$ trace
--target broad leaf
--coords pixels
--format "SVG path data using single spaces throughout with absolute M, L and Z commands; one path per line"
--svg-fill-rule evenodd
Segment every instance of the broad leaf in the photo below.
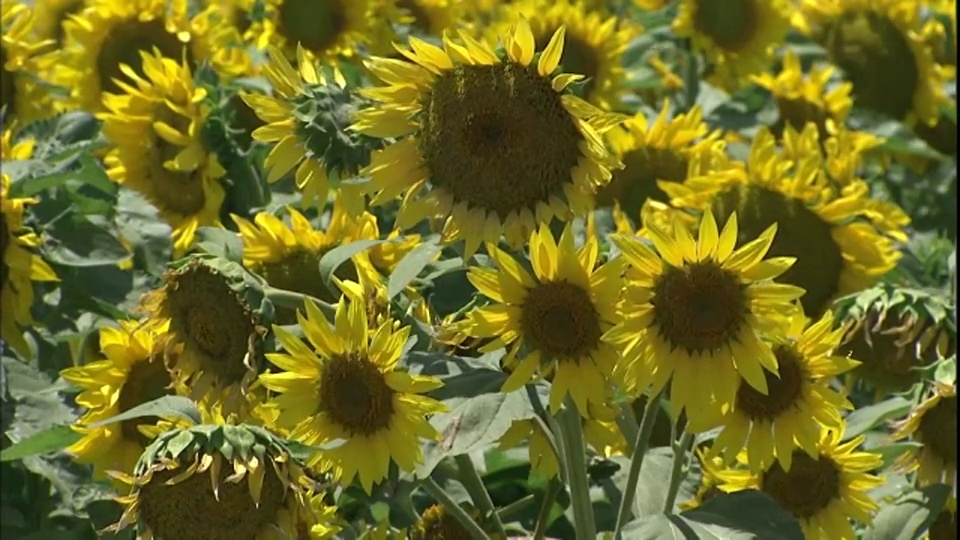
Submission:
M 437 255 L 443 249 L 436 239 L 431 239 L 420 244 L 402 258 L 390 276 L 387 291 L 388 299 L 391 299 L 404 289 L 412 281 L 417 277 L 420 273 Z
M 84 436 L 63 425 L 58 425 L 35 434 L 3 450 L 0 454 L 0 462 L 16 460 L 31 456 L 58 452 L 80 440 Z
M 875 516 L 873 525 L 867 532 L 864 540 L 915 540 L 930 527 L 944 507 L 950 492 L 950 487 L 942 484 L 937 484 L 914 491 L 904 496 L 892 504 L 883 505 Z
M 122 413 L 99 422 L 88 425 L 94 428 L 118 422 L 145 417 L 175 417 L 189 421 L 196 425 L 202 423 L 199 410 L 194 402 L 188 398 L 181 396 L 164 396 L 134 407 Z

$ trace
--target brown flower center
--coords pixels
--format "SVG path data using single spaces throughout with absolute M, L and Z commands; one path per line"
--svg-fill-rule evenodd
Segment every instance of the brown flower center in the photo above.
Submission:
M 764 370 L 768 392 L 765 396 L 742 379 L 736 397 L 736 409 L 751 420 L 772 422 L 798 403 L 802 397 L 802 390 L 808 375 L 805 370 L 798 352 L 792 347 L 785 345 L 777 345 L 774 350 L 779 366 L 779 377 L 768 371 Z
M 141 52 L 152 54 L 154 47 L 158 48 L 163 56 L 180 62 L 185 50 L 190 68 L 195 66 L 190 48 L 180 41 L 175 33 L 167 31 L 163 17 L 156 17 L 146 21 L 132 19 L 121 22 L 111 28 L 100 48 L 96 63 L 100 86 L 102 91 L 113 93 L 122 93 L 122 89 L 114 82 L 115 78 L 125 82 L 127 78 L 120 69 L 120 65 L 127 64 L 138 74 L 142 74 L 142 65 Z
M 528 292 L 521 309 L 521 324 L 525 339 L 529 341 L 534 348 L 552 358 L 567 360 L 576 360 L 588 354 L 598 346 L 601 334 L 600 319 L 588 292 L 581 287 L 565 281 L 556 281 L 541 284 Z
M 747 46 L 759 29 L 758 22 L 758 7 L 755 0 L 698 0 L 694 16 L 694 27 L 696 31 L 710 37 L 718 47 L 731 52 L 736 52 Z
M 942 397 L 936 405 L 924 413 L 920 419 L 917 436 L 925 446 L 922 451 L 931 453 L 946 465 L 955 468 L 957 463 L 957 396 Z
M 564 48 L 560 61 L 563 72 L 584 75 L 586 79 L 583 85 L 582 91 L 584 96 L 590 96 L 596 85 L 596 80 L 599 75 L 600 56 L 596 48 L 574 34 L 566 33 L 564 41 Z M 536 50 L 544 50 L 558 28 L 553 28 L 536 38 Z
M 423 105 L 419 143 L 424 165 L 429 172 L 433 185 L 449 193 L 457 203 L 464 202 L 470 207 L 496 213 L 501 219 L 524 209 L 530 210 L 554 197 L 564 198 L 563 186 L 572 183 L 572 171 L 581 157 L 579 145 L 582 138 L 573 118 L 563 106 L 559 94 L 552 89 L 550 80 L 539 76 L 533 66 L 528 68 L 509 61 L 491 66 L 459 65 L 437 77 Z
M 181 216 L 194 216 L 202 211 L 206 203 L 206 196 L 203 177 L 204 171 L 203 167 L 190 171 L 177 171 L 167 168 L 164 164 L 178 155 L 185 148 L 166 141 L 154 132 L 150 132 L 153 140 L 148 152 L 146 176 L 152 185 L 151 199 L 159 209 Z M 191 119 L 170 109 L 164 102 L 156 112 L 156 119 L 168 125 L 181 133 L 187 133 Z
M 156 356 L 133 363 L 120 392 L 118 399 L 118 409 L 121 414 L 135 407 L 173 393 L 170 387 L 172 382 L 170 375 L 165 366 L 162 358 Z M 128 420 L 121 422 L 121 431 L 125 439 L 136 442 L 139 446 L 147 447 L 151 441 L 138 430 L 138 426 L 155 424 L 160 418 L 151 416 Z
M 395 392 L 387 385 L 383 374 L 378 367 L 366 357 L 356 353 L 331 358 L 325 365 L 320 383 L 320 409 L 328 415 L 330 420 L 352 435 L 367 436 L 389 428 L 394 410 L 393 400 Z
M 645 146 L 629 152 L 622 159 L 625 168 L 613 172 L 612 180 L 598 192 L 597 201 L 598 206 L 613 206 L 614 201 L 619 202 L 622 210 L 636 225 L 643 205 L 649 199 L 663 202 L 669 199 L 657 184 L 658 180 L 681 182 L 687 178 L 688 159 L 673 149 L 658 148 Z
M 399 8 L 407 11 L 410 16 L 414 19 L 412 26 L 421 31 L 428 34 L 432 33 L 431 23 L 430 18 L 426 10 L 422 7 L 418 1 L 414 0 L 398 0 L 396 5 Z
M 840 496 L 841 479 L 839 466 L 829 457 L 822 455 L 817 459 L 813 459 L 801 450 L 794 450 L 790 471 L 786 472 L 781 468 L 779 462 L 774 463 L 770 469 L 763 473 L 761 481 L 762 490 L 770 496 L 781 507 L 799 519 L 810 518 L 825 508 L 835 499 Z
M 333 46 L 347 27 L 346 8 L 342 0 L 284 0 L 278 8 L 278 31 L 292 44 L 300 43 L 306 49 L 321 55 Z
M 278 261 L 263 264 L 260 269 L 261 275 L 271 286 L 308 295 L 328 303 L 336 303 L 341 295 L 335 294 L 324 284 L 319 269 L 319 261 L 325 251 L 315 253 L 305 250 L 299 250 Z M 339 278 L 356 282 L 358 278 L 357 270 L 353 262 L 348 260 L 335 271 L 334 275 Z M 296 322 L 295 310 L 284 308 L 277 308 L 277 324 L 292 324 Z

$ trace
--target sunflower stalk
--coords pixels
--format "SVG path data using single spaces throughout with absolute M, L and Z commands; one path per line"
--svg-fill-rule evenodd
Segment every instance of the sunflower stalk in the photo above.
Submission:
M 672 514 L 681 483 L 685 480 L 686 476 L 687 470 L 684 466 L 687 460 L 687 453 L 694 441 L 694 434 L 685 430 L 679 441 L 674 444 L 673 449 L 674 453 L 672 465 L 671 477 L 663 512 L 668 515 Z
M 467 529 L 474 540 L 489 540 L 489 536 L 452 498 L 438 483 L 429 476 L 421 482 L 421 486 L 432 496 L 462 525 Z
M 524 510 L 535 502 L 536 499 L 535 494 L 531 493 L 516 501 L 504 507 L 497 511 L 498 517 L 500 521 L 506 520 L 509 517 Z
M 586 449 L 584 443 L 584 437 L 580 413 L 569 394 L 565 399 L 565 405 L 558 417 L 564 457 L 564 466 L 566 470 L 568 488 L 570 492 L 574 515 L 576 538 L 592 539 L 596 537 L 596 531 L 592 506 L 590 498 L 588 479 L 586 468 Z
M 643 461 L 662 400 L 663 390 L 651 398 L 647 403 L 633 447 L 627 481 L 621 500 L 613 537 L 617 538 L 622 528 L 633 516 L 632 509 Z
M 506 536 L 506 532 L 500 516 L 489 494 L 484 485 L 479 473 L 476 468 L 471 457 L 467 454 L 461 454 L 454 457 L 458 467 L 460 479 L 474 503 L 481 511 L 484 515 L 489 517 L 498 534 Z
M 548 483 L 537 519 L 535 529 L 533 535 L 533 540 L 542 540 L 545 538 L 546 530 L 550 522 L 548 522 L 554 502 L 561 489 L 562 485 L 561 481 L 557 480 L 556 478 L 552 478 Z
M 325 315 L 332 318 L 335 313 L 335 307 L 330 304 L 312 296 L 292 291 L 266 286 L 262 293 L 275 305 L 297 310 L 302 310 L 306 301 L 309 300 L 316 304 Z

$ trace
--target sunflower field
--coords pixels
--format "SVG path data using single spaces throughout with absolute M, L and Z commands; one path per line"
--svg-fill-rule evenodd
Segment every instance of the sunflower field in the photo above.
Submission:
M 0 537 L 24 540 L 154 539 L 158 540 L 493 539 L 955 540 L 957 536 L 956 249 L 957 230 L 956 1 L 948 0 L 2 0 L 2 210 L 0 414 Z

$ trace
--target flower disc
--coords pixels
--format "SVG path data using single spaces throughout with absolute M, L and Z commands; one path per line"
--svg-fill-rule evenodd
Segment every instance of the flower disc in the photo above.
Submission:
M 840 497 L 841 483 L 840 468 L 833 460 L 826 456 L 821 456 L 817 459 L 813 459 L 800 449 L 793 452 L 793 463 L 788 473 L 777 462 L 768 470 L 764 472 L 761 481 L 764 492 L 771 496 L 778 505 L 800 519 L 808 519 L 827 509 L 835 498 Z
M 955 486 L 957 465 L 957 425 L 958 421 L 956 387 L 935 382 L 933 393 L 900 424 L 895 435 L 898 440 L 912 435 L 923 446 L 910 449 L 898 459 L 898 464 L 905 466 L 907 471 L 917 471 L 917 479 L 921 486 L 942 483 Z

